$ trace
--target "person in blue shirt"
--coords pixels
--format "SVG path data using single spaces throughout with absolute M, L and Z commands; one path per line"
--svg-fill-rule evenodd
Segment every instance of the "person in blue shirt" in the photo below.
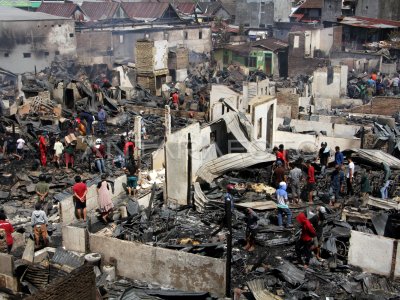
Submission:
M 103 107 L 101 106 L 102 105 L 98 106 L 98 116 L 99 128 L 98 130 L 100 134 L 106 134 L 106 121 L 107 115 Z
M 230 184 L 228 184 L 226 188 L 227 192 L 226 193 L 224 196 L 224 199 L 226 206 L 228 201 L 229 203 L 230 201 L 231 207 L 232 212 L 234 208 L 234 199 L 232 195 L 232 191 L 233 192 L 235 188 L 234 185 Z
M 342 152 L 341 153 L 340 148 L 341 147 L 337 146 L 335 148 L 335 165 L 337 165 L 342 166 L 344 162 L 344 156 Z
M 283 227 L 283 215 L 287 215 L 287 227 L 293 227 L 292 222 L 292 214 L 287 203 L 288 203 L 288 195 L 286 191 L 287 185 L 285 182 L 280 182 L 279 187 L 276 191 L 277 202 L 278 212 L 278 225 L 279 227 Z

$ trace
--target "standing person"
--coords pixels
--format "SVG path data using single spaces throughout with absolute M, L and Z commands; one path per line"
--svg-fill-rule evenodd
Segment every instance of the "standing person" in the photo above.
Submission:
M 285 183 L 286 181 L 285 170 L 283 166 L 283 164 L 279 159 L 276 164 L 277 166 L 277 167 L 273 172 L 273 179 L 274 187 L 277 188 L 279 187 L 280 182 L 284 181 Z
M 313 195 L 315 188 L 316 183 L 315 178 L 315 170 L 311 163 L 310 159 L 309 161 L 307 161 L 306 165 L 308 169 L 307 174 L 307 185 L 308 197 L 308 201 L 309 203 L 313 203 Z
M 227 202 L 230 202 L 232 212 L 234 209 L 234 202 L 233 193 L 235 189 L 235 186 L 231 184 L 228 184 L 226 187 L 226 195 L 225 193 L 224 198 L 225 206 Z
M 19 156 L 19 160 L 20 160 L 24 158 L 24 148 L 26 143 L 24 139 L 23 140 L 21 136 L 20 136 L 18 140 L 17 141 L 17 155 Z
M 313 242 L 313 238 L 317 235 L 314 228 L 303 212 L 301 212 L 296 218 L 297 222 L 301 225 L 301 235 L 299 239 L 296 243 L 295 249 L 297 257 L 298 263 L 304 265 L 304 269 L 308 267 L 312 254 L 311 249 Z M 303 262 L 302 256 L 305 256 L 305 261 Z
M 384 185 L 382 186 L 380 190 L 382 199 L 388 199 L 388 189 L 391 182 L 390 177 L 391 175 L 391 171 L 390 167 L 386 162 L 382 162 L 381 165 L 384 171 L 384 176 L 383 181 Z
M 316 235 L 313 239 L 313 243 L 312 249 L 313 249 L 317 259 L 321 261 L 320 253 L 320 249 L 322 245 L 323 226 L 325 218 L 326 209 L 322 206 L 318 206 L 317 208 L 317 212 L 314 216 L 310 218 L 310 221 L 314 228 L 316 233 Z
M 79 176 L 75 176 L 75 183 L 73 187 L 72 188 L 74 195 L 75 206 L 77 214 L 77 215 L 79 222 L 82 218 L 85 223 L 86 221 L 86 215 L 87 217 L 86 208 L 86 197 L 88 190 L 87 185 L 83 182 L 82 181 L 80 176 L 78 175 Z
M 58 136 L 54 145 L 55 156 L 57 167 L 60 167 L 60 160 L 62 156 L 63 150 L 64 152 L 64 147 Z
M 48 200 L 47 198 L 49 191 L 49 185 L 46 181 L 46 176 L 43 174 L 42 173 L 39 177 L 39 181 L 36 185 L 35 190 L 37 197 L 37 202 L 41 204 L 45 212 L 46 211 L 48 214 L 49 208 Z
M 340 150 L 340 148 L 341 147 L 337 146 L 335 148 L 335 165 L 337 165 L 342 166 L 344 162 L 344 158 L 343 154 Z
M 250 251 L 248 252 L 254 251 L 255 242 L 255 238 L 257 233 L 258 223 L 259 218 L 257 214 L 250 208 L 245 209 L 246 230 L 246 246 L 243 248 L 248 251 Z
M 286 190 L 287 186 L 285 182 L 280 182 L 279 187 L 276 192 L 277 202 L 278 216 L 277 214 L 278 220 L 278 225 L 279 227 L 283 227 L 283 215 L 287 215 L 287 227 L 291 228 L 292 226 L 293 228 L 292 221 L 292 214 L 287 203 L 288 199 L 288 196 Z
M 126 167 L 125 170 L 127 177 L 127 185 L 128 195 L 132 195 L 134 198 L 136 195 L 136 191 L 138 180 L 138 170 L 134 161 L 130 161 Z
M 32 213 L 31 220 L 31 224 L 33 228 L 33 230 L 35 241 L 35 246 L 38 248 L 40 245 L 40 237 L 42 237 L 45 245 L 45 248 L 48 244 L 48 236 L 47 229 L 48 221 L 47 216 L 45 212 L 42 208 L 41 202 L 40 204 L 39 202 L 35 204 L 35 209 Z
M 175 91 L 172 95 L 172 101 L 173 107 L 176 109 L 174 110 L 178 110 L 179 106 L 179 95 L 177 91 Z
M 2 212 L 0 212 L 0 241 L 1 241 L 5 242 L 6 248 L 7 253 L 10 255 L 13 244 L 13 239 L 12 234 L 14 230 L 13 226 L 7 220 L 7 219 L 6 215 Z
M 105 164 L 104 160 L 106 156 L 104 143 L 103 145 L 101 139 L 96 139 L 96 144 L 91 150 L 93 151 L 91 152 L 95 154 L 95 162 L 96 166 L 100 173 L 101 174 L 105 173 Z
M 282 152 L 278 150 L 280 149 L 279 148 L 275 146 L 273 149 L 274 154 L 275 152 L 276 158 L 276 165 L 279 161 L 283 164 L 285 163 L 285 159 Z
M 281 154 L 281 156 L 283 160 L 284 168 L 287 169 L 289 168 L 289 159 L 287 150 L 284 149 L 284 145 L 282 144 L 279 145 L 279 150 L 278 150 Z
M 117 148 L 117 154 L 114 160 L 114 162 L 118 167 L 123 168 L 124 168 L 126 164 L 125 163 L 124 149 L 126 141 L 125 140 L 125 136 L 121 134 L 120 139 L 116 144 Z
M 327 143 L 322 141 L 318 156 L 320 161 L 321 170 L 321 174 L 324 175 L 327 167 L 330 154 L 330 150 L 327 146 Z
M 391 84 L 393 93 L 395 96 L 399 94 L 399 91 L 400 79 L 398 74 L 395 74 L 392 80 Z
M 47 151 L 47 145 L 48 143 L 46 137 L 46 132 L 43 132 L 39 137 L 39 143 L 40 161 L 42 166 L 45 167 L 46 167 L 47 163 L 47 159 L 46 155 Z
M 132 160 L 134 159 L 134 155 L 135 143 L 133 142 L 134 138 L 131 136 L 129 136 L 127 141 L 125 143 L 123 153 L 124 151 L 125 160 L 127 164 Z
M 294 167 L 289 173 L 289 181 L 291 189 L 293 200 L 293 202 L 297 204 L 301 202 L 300 198 L 301 194 L 301 187 L 300 185 L 303 177 L 303 173 L 301 169 L 299 168 L 297 164 L 296 163 Z
M 368 172 L 364 169 L 362 169 L 360 184 L 361 198 L 362 202 L 361 205 L 362 207 L 366 207 L 369 199 L 369 194 L 371 193 L 370 180 L 369 182 Z
M 105 133 L 106 135 L 106 123 L 107 115 L 103 107 L 104 106 L 100 106 L 102 105 L 98 106 L 98 115 L 99 129 L 99 133 L 104 135 Z
M 70 163 L 71 164 L 71 168 L 74 168 L 74 159 L 76 143 L 75 141 L 72 141 L 66 145 L 65 152 L 65 161 L 67 171 Z
M 113 209 L 114 205 L 112 201 L 111 188 L 109 184 L 106 180 L 107 179 L 107 175 L 102 173 L 101 177 L 101 181 L 98 183 L 97 187 L 98 203 L 101 213 L 102 221 L 106 224 L 108 223 L 108 219 Z
M 349 156 L 347 159 L 349 163 L 348 164 L 346 176 L 347 190 L 347 195 L 351 195 L 350 196 L 354 195 L 353 184 L 354 177 L 355 165 L 353 161 L 351 156 L 349 154 Z

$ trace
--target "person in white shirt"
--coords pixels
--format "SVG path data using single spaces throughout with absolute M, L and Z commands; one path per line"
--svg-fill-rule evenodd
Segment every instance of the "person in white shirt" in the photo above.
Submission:
M 17 155 L 19 156 L 19 160 L 23 158 L 24 147 L 26 142 L 20 137 L 19 138 L 17 141 Z
M 62 155 L 64 148 L 63 144 L 61 142 L 59 137 L 57 137 L 54 145 L 55 155 L 56 162 L 58 167 L 59 167 L 60 163 L 60 159 Z
M 347 195 L 354 195 L 353 184 L 354 174 L 355 166 L 353 161 L 352 160 L 351 156 L 349 156 L 348 158 L 347 156 L 348 163 L 349 161 L 346 175 L 347 187 Z

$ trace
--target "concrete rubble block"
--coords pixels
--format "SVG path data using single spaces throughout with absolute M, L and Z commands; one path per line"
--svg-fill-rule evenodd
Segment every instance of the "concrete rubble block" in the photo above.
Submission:
M 13 240 L 13 244 L 12 251 L 13 251 L 21 247 L 24 247 L 26 242 L 25 241 L 25 235 L 17 232 L 13 232 L 12 234 Z
M 332 100 L 329 98 L 314 98 L 314 103 L 315 111 L 325 110 L 330 111 L 331 109 L 331 104 Z
M 13 256 L 8 254 L 2 253 L 0 253 L 0 274 L 11 276 L 13 276 L 14 272 L 14 260 Z
M 19 290 L 19 285 L 18 278 L 12 276 L 1 274 L 0 275 L 0 287 L 8 289 L 14 292 L 18 292 Z M 1 299 L 3 299 L 2 297 Z M 4 299 L 6 299 L 5 297 Z
M 291 106 L 289 105 L 278 105 L 276 112 L 277 114 L 276 116 L 280 118 L 291 118 Z
M 348 260 L 350 265 L 361 267 L 363 270 L 371 273 L 389 276 L 391 272 L 393 251 L 393 239 L 387 238 L 380 236 L 355 231 L 351 231 L 350 245 L 348 255 Z
M 28 262 L 29 262 L 33 263 L 34 259 L 34 250 L 35 244 L 33 240 L 32 239 L 28 239 L 26 245 L 25 249 L 23 253 L 22 259 Z

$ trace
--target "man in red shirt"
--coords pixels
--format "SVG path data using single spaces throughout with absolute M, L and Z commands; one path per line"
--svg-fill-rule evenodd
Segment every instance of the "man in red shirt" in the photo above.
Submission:
M 178 109 L 179 105 L 179 97 L 178 92 L 175 91 L 172 95 L 172 102 L 176 110 Z
M 12 225 L 7 221 L 5 220 L 7 219 L 6 215 L 2 212 L 0 212 L 0 242 L 4 243 L 4 238 L 7 246 L 7 248 L 3 250 L 5 250 L 10 254 L 12 247 L 13 243 L 13 239 L 12 234 L 14 231 L 14 229 Z M 5 237 L 2 236 L 5 234 Z
M 312 203 L 313 201 L 313 193 L 315 189 L 315 170 L 311 163 L 311 161 L 307 161 L 306 165 L 308 169 L 307 183 L 308 199 L 309 203 Z
M 81 177 L 76 175 L 75 179 L 75 183 L 72 189 L 74 194 L 75 207 L 77 211 L 77 215 L 78 219 L 79 220 L 83 219 L 84 222 L 86 222 L 86 195 L 88 190 L 86 185 L 85 183 L 81 181 Z
M 296 243 L 295 248 L 296 253 L 299 264 L 303 264 L 302 255 L 306 256 L 305 257 L 305 262 L 304 267 L 307 268 L 312 255 L 311 251 L 311 247 L 313 243 L 313 239 L 316 235 L 316 232 L 314 228 L 303 212 L 296 217 L 297 222 L 301 225 L 301 235 L 299 239 Z

